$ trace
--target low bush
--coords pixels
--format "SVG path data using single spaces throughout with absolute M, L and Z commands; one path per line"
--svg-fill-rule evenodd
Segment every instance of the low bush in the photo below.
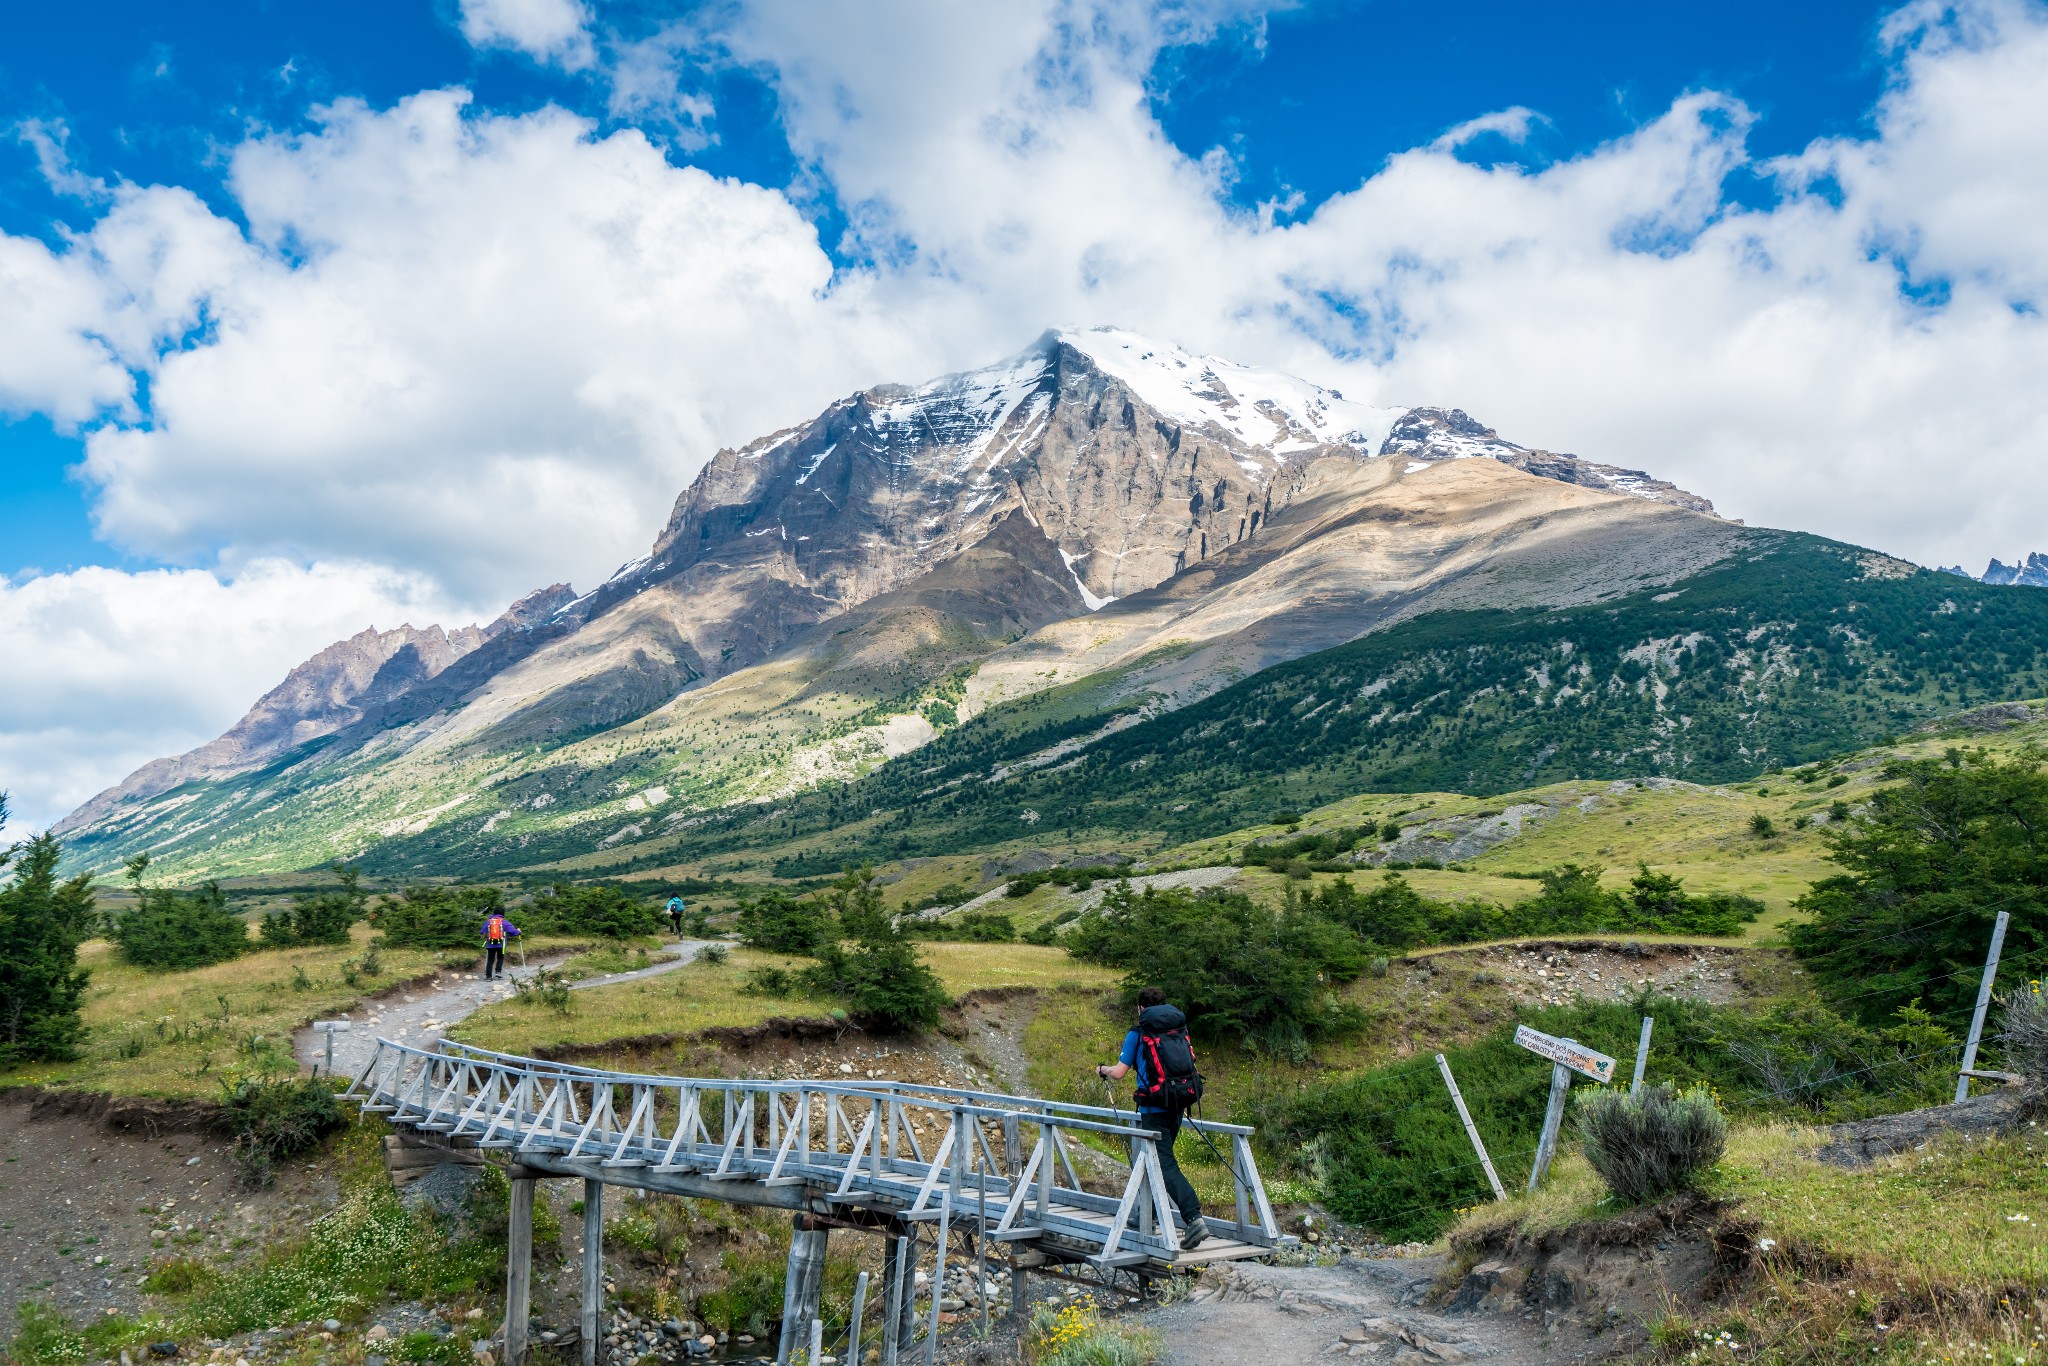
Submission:
M 409 887 L 396 897 L 385 896 L 368 916 L 382 933 L 382 941 L 391 947 L 446 948 L 476 947 L 481 941 L 482 924 L 491 914 L 504 911 L 503 890 L 495 885 Z
M 278 947 L 315 944 L 347 944 L 351 927 L 366 914 L 367 894 L 360 888 L 360 870 L 337 863 L 330 865 L 339 885 L 319 892 L 294 896 L 292 906 L 266 915 L 260 925 L 260 936 L 266 945 Z
M 529 976 L 513 978 L 513 986 L 518 999 L 525 1003 L 543 1006 L 561 1015 L 567 1015 L 572 1008 L 573 996 L 569 980 L 561 973 L 552 968 L 542 967 Z
M 125 960 L 137 966 L 162 971 L 183 971 L 233 959 L 252 947 L 245 921 L 228 907 L 227 900 L 217 882 L 208 881 L 192 892 L 138 887 L 138 904 L 115 921 L 110 935 Z
M 1286 840 L 1258 842 L 1245 847 L 1240 856 L 1240 862 L 1244 867 L 1264 866 L 1283 872 L 1298 863 L 1309 869 L 1322 864 L 1335 871 L 1350 865 L 1335 862 L 1373 834 L 1369 827 L 1348 827 L 1323 832 L 1300 835 Z
M 1009 898 L 1022 898 L 1043 885 L 1056 885 L 1075 891 L 1088 891 L 1098 881 L 1121 880 L 1129 877 L 1132 871 L 1128 862 L 1104 866 L 1060 867 L 1017 874 L 1009 880 L 1005 892 Z
M 1004 912 L 972 911 L 934 920 L 917 922 L 909 928 L 917 937 L 930 940 L 987 943 L 1016 942 L 1018 932 L 1013 918 Z
M 1310 893 L 1290 893 L 1289 904 L 1345 926 L 1373 947 L 1400 949 L 1426 944 L 1466 943 L 1531 934 L 1614 932 L 1737 935 L 1765 909 L 1762 902 L 1744 896 L 1720 893 L 1698 896 L 1686 893 L 1680 879 L 1641 867 L 1626 892 L 1602 888 L 1599 868 L 1568 864 L 1537 874 L 1542 889 L 1534 896 L 1506 907 L 1474 898 L 1451 902 L 1424 896 L 1396 872 L 1385 873 L 1379 884 L 1361 892 L 1347 878 Z
M 1700 1178 L 1717 1163 L 1725 1150 L 1728 1125 L 1708 1088 L 1697 1085 L 1680 1093 L 1669 1082 L 1646 1087 L 1636 1094 L 1609 1086 L 1581 1093 L 1577 1105 L 1577 1118 L 1585 1156 L 1615 1196 L 1630 1204 L 1640 1204 L 1698 1186 Z
M 580 886 L 559 882 L 536 893 L 520 916 L 525 922 L 521 927 L 529 932 L 590 935 L 616 942 L 660 933 L 666 922 L 657 906 L 612 886 Z
M 309 1150 L 330 1134 L 345 1126 L 346 1120 L 333 1089 L 318 1079 L 288 1080 L 245 1078 L 224 1083 L 220 1111 L 222 1128 L 232 1137 L 234 1155 L 247 1183 L 266 1186 L 273 1180 L 275 1165 Z

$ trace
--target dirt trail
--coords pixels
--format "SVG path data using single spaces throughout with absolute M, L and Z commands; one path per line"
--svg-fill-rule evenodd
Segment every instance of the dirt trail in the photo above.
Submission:
M 1466 1361 L 1545 1364 L 1596 1358 L 1597 1354 L 1546 1341 L 1538 1323 L 1516 1315 L 1440 1313 L 1420 1307 L 1443 1261 L 1432 1257 L 1369 1260 L 1345 1257 L 1332 1267 L 1279 1267 L 1250 1263 L 1226 1265 L 1205 1274 L 1194 1296 L 1145 1317 L 1145 1325 L 1160 1333 L 1173 1366 L 1269 1366 L 1344 1358 L 1424 1364 Z
M 443 973 L 425 983 L 393 989 L 381 998 L 371 998 L 338 1019 L 348 1020 L 351 1030 L 333 1035 L 333 1072 L 351 1078 L 368 1063 L 378 1037 L 420 1046 L 439 1041 L 448 1029 L 483 1006 L 513 996 L 512 980 L 526 978 L 559 960 L 552 958 L 509 967 L 505 978 L 487 983 L 474 973 Z M 684 940 L 664 945 L 660 952 L 674 957 L 646 968 L 571 983 L 572 989 L 579 990 L 641 979 L 676 970 L 694 959 L 697 953 L 714 940 Z M 326 1067 L 327 1036 L 308 1027 L 298 1031 L 294 1042 L 300 1063 L 307 1068 Z

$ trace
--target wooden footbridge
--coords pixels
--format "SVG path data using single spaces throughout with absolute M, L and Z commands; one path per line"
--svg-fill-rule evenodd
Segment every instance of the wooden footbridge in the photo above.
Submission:
M 852 1078 L 772 1081 L 666 1077 L 583 1068 L 444 1043 L 432 1049 L 379 1040 L 372 1058 L 344 1095 L 372 1113 L 453 1148 L 501 1151 L 512 1179 L 505 1332 L 507 1366 L 520 1366 L 526 1355 L 534 1181 L 551 1176 L 585 1180 L 581 1343 L 584 1366 L 596 1366 L 602 1310 L 602 1210 L 605 1185 L 793 1211 L 794 1222 L 779 1361 L 814 1345 L 827 1237 L 835 1227 L 887 1237 L 880 1294 L 882 1363 L 893 1366 L 928 1317 L 924 1359 L 932 1360 L 947 1251 L 971 1243 L 979 1262 L 1001 1247 L 1012 1271 L 1012 1314 L 1021 1313 L 1027 1271 L 1163 1276 L 1193 1264 L 1266 1256 L 1281 1240 L 1252 1156 L 1250 1128 L 1191 1119 L 1184 1122 L 1228 1157 L 1234 1208 L 1206 1215 L 1210 1238 L 1185 1251 L 1151 1131 L 1136 1126 L 1133 1112 L 1011 1095 Z M 1116 1194 L 1085 1189 L 1074 1154 L 1087 1137 L 1130 1152 L 1129 1174 Z M 928 1240 L 937 1256 L 924 1311 L 914 1305 L 916 1251 Z M 857 1362 L 865 1274 L 855 1300 L 853 1351 L 840 1358 Z

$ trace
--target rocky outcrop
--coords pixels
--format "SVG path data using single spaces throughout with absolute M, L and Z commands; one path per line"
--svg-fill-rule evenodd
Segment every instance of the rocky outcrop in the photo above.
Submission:
M 1380 449 L 1380 454 L 1403 456 L 1419 462 L 1472 458 L 1488 458 L 1540 477 L 1613 492 L 1713 515 L 1713 504 L 1707 499 L 1640 471 L 1596 462 L 1573 455 L 1525 447 L 1509 442 L 1459 409 L 1414 408 L 1399 418 Z

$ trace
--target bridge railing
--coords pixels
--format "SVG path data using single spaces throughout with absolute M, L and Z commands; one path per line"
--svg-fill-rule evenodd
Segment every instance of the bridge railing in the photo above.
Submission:
M 1028 1240 L 1109 1266 L 1176 1258 L 1181 1238 L 1159 1164 L 1155 1132 L 1135 1124 L 1132 1112 L 1008 1094 L 868 1079 L 746 1080 L 672 1077 L 603 1070 L 509 1055 L 450 1042 L 429 1050 L 379 1038 L 372 1058 L 344 1095 L 393 1121 L 532 1160 L 580 1163 L 659 1182 L 667 1174 L 760 1187 L 805 1186 L 822 1202 L 864 1206 L 910 1220 L 977 1218 L 995 1241 Z M 1236 1217 L 1209 1216 L 1211 1232 L 1241 1243 L 1270 1248 L 1279 1236 L 1251 1149 L 1249 1127 L 1189 1119 L 1183 1125 L 1224 1142 Z M 1091 1138 L 1129 1152 L 1129 1171 L 1115 1195 L 1088 1189 L 1077 1168 L 1075 1150 Z

